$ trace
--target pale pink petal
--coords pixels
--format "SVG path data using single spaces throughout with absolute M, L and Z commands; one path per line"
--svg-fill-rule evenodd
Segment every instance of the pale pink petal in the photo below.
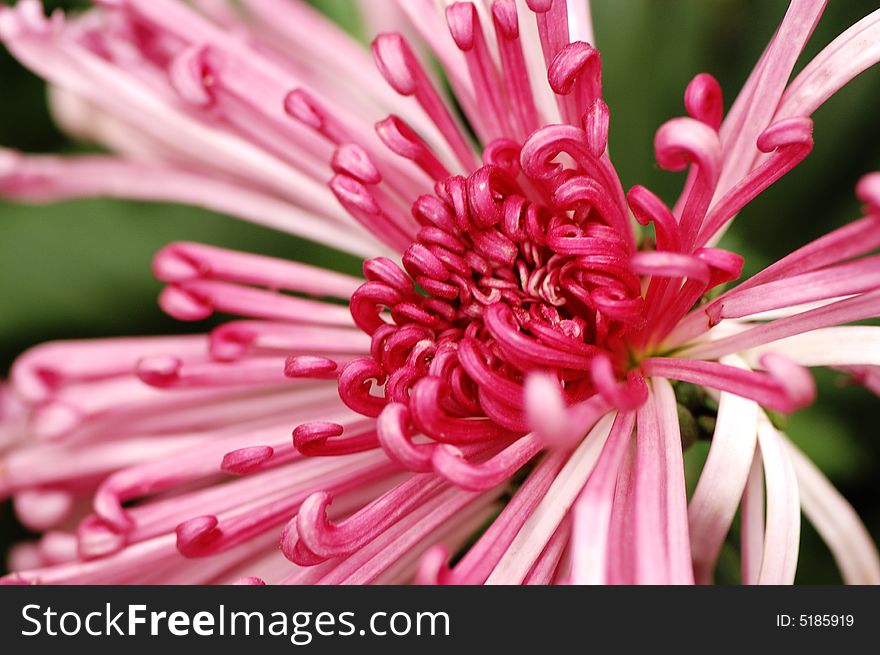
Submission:
M 764 495 L 764 472 L 760 448 L 756 445 L 745 488 L 742 493 L 741 514 L 741 580 L 743 584 L 752 585 L 758 584 L 764 553 L 765 534 Z
M 793 466 L 782 437 L 766 418 L 760 418 L 758 428 L 758 440 L 763 463 L 766 488 L 766 520 L 764 552 L 757 584 L 793 584 L 797 563 L 800 539 L 800 506 L 798 485 Z
M 486 584 L 516 584 L 522 582 L 576 499 L 597 462 L 612 425 L 612 415 L 606 415 L 589 433 L 571 456 L 537 507 L 523 526 L 487 580 Z
M 804 513 L 828 545 L 832 552 L 846 584 L 880 584 L 880 556 L 873 540 L 853 508 L 820 471 L 790 440 L 784 439 L 785 446 L 793 464 L 799 489 L 801 506 Z

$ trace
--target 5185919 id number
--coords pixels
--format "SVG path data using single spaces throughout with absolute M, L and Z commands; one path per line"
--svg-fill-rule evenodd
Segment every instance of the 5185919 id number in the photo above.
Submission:
M 853 614 L 776 614 L 776 626 L 781 627 L 820 628 L 853 627 L 855 622 Z

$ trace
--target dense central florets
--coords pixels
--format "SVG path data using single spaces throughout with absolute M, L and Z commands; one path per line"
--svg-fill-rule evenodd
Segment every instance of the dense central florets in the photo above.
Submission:
M 351 308 L 356 325 L 372 336 L 372 357 L 349 364 L 340 380 L 341 396 L 355 410 L 376 416 L 387 402 L 409 403 L 417 386 L 432 387 L 449 415 L 459 417 L 487 416 L 500 426 L 515 431 L 526 430 L 521 401 L 522 384 L 529 371 L 542 370 L 558 373 L 572 401 L 595 393 L 590 380 L 591 363 L 599 352 L 620 352 L 624 335 L 641 321 L 643 303 L 639 278 L 630 267 L 631 245 L 597 208 L 614 204 L 598 197 L 607 192 L 594 179 L 561 170 L 546 178 L 530 176 L 521 164 L 520 149 L 510 142 L 495 142 L 488 147 L 483 161 L 489 162 L 466 178 L 454 175 L 435 185 L 435 195 L 423 195 L 412 204 L 412 213 L 422 227 L 401 260 L 405 271 L 386 257 L 367 261 L 363 269 L 368 280 L 352 297 Z M 365 384 L 370 379 L 385 387 L 383 397 L 368 393 Z

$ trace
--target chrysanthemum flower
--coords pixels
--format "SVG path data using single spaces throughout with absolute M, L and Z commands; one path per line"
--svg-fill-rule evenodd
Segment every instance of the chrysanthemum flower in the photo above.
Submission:
M 684 91 L 685 114 L 657 130 L 654 155 L 661 168 L 688 173 L 681 195 L 672 207 L 642 185 L 625 191 L 607 148 L 610 119 L 586 0 L 364 2 L 365 21 L 379 33 L 370 53 L 303 3 L 275 1 L 104 0 L 81 17 L 45 16 L 36 0 L 0 12 L 0 34 L 14 56 L 51 83 L 54 108 L 63 127 L 118 154 L 61 158 L 5 152 L 0 167 L 0 189 L 8 197 L 41 202 L 96 194 L 206 206 L 364 257 L 363 280 L 317 267 L 191 243 L 170 244 L 154 258 L 164 311 L 187 322 L 220 313 L 238 317 L 205 335 L 48 343 L 19 357 L 3 397 L 3 439 L 13 442 L 0 465 L 0 495 L 11 495 L 21 521 L 44 537 L 14 550 L 12 583 L 355 583 L 415 581 L 435 583 L 710 583 L 720 548 L 740 507 L 743 580 L 748 583 L 789 583 L 795 576 L 802 509 L 828 543 L 846 582 L 880 582 L 877 551 L 851 507 L 770 419 L 813 401 L 814 385 L 805 367 L 834 366 L 876 386 L 880 362 L 880 327 L 842 325 L 879 315 L 880 177 L 867 175 L 857 187 L 866 216 L 805 246 L 738 285 L 743 259 L 715 244 L 740 209 L 807 157 L 813 145 L 811 114 L 844 84 L 880 59 L 880 10 L 844 32 L 789 82 L 793 68 L 826 2 L 795 0 L 726 116 L 720 86 L 709 74 L 698 75 Z M 718 411 L 708 459 L 688 503 L 681 457 L 688 401 Z

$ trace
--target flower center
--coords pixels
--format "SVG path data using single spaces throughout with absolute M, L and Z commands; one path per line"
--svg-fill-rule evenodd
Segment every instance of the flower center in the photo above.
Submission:
M 372 336 L 372 358 L 351 363 L 340 377 L 340 396 L 356 411 L 377 416 L 386 402 L 409 404 L 416 384 L 433 377 L 446 412 L 457 417 L 484 416 L 516 432 L 526 428 L 521 403 L 522 385 L 527 374 L 535 370 L 553 371 L 563 380 L 571 403 L 595 393 L 590 373 L 594 357 L 605 351 L 622 367 L 626 364 L 625 335 L 641 324 L 643 303 L 639 278 L 629 265 L 631 246 L 602 210 L 615 202 L 595 180 L 566 171 L 544 178 L 532 176 L 521 166 L 521 148 L 510 140 L 496 140 L 484 151 L 485 164 L 467 177 L 450 176 L 435 185 L 435 193 L 417 198 L 411 212 L 422 227 L 402 258 L 404 271 L 386 257 L 367 261 L 363 269 L 368 280 L 352 297 L 351 308 L 356 325 Z M 364 393 L 369 380 L 385 387 L 382 396 Z

